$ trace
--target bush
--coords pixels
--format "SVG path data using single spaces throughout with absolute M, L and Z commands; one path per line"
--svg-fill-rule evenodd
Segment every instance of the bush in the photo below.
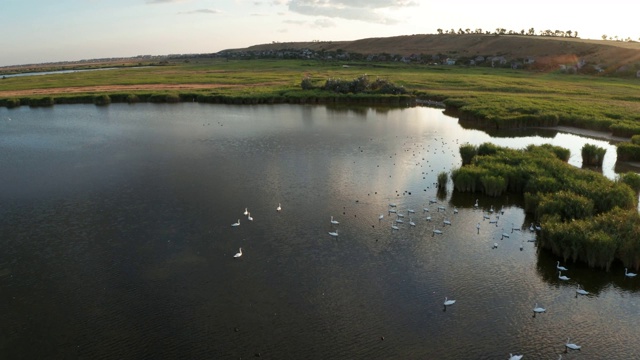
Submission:
M 640 145 L 636 145 L 631 143 L 623 142 L 625 143 L 619 143 L 616 150 L 617 152 L 617 157 L 619 161 L 640 161 Z
M 93 97 L 93 102 L 95 105 L 102 106 L 107 105 L 111 103 L 111 99 L 108 94 L 107 96 L 106 94 L 104 95 L 98 95 Z
M 445 172 L 440 172 L 437 177 L 437 185 L 438 189 L 443 190 L 445 191 L 448 180 L 448 174 Z
M 463 144 L 460 148 L 460 153 L 462 160 L 462 165 L 469 165 L 471 162 L 473 158 L 477 153 L 477 147 L 467 143 Z
M 627 172 L 625 173 L 620 175 L 619 179 L 617 180 L 629 186 L 636 194 L 640 194 L 640 177 L 637 173 L 631 172 Z
M 590 144 L 585 144 L 582 148 L 581 152 L 583 160 L 583 165 L 590 166 L 602 166 L 603 160 L 606 153 L 606 149 Z

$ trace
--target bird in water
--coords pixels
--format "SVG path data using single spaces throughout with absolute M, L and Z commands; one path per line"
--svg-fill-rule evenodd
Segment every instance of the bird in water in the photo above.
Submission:
M 278 205 L 276 209 L 276 211 L 281 211 L 282 207 L 281 209 L 281 205 L 279 202 Z
M 234 258 L 238 258 L 242 256 L 243 255 L 242 250 L 243 249 L 239 248 L 239 252 L 234 255 Z
M 238 219 L 237 222 L 232 224 L 231 226 L 235 227 L 240 226 L 240 219 Z

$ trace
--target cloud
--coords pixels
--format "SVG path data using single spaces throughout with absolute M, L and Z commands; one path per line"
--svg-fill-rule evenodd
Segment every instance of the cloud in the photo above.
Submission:
M 154 4 L 171 3 L 176 3 L 186 1 L 184 0 L 146 0 L 146 3 L 149 4 Z
M 308 0 L 290 0 L 288 3 L 289 10 L 296 13 L 312 16 L 323 16 L 331 18 L 338 18 L 384 24 L 394 24 L 400 21 L 384 15 L 391 9 L 397 9 L 405 7 L 416 6 L 417 2 L 410 0 Z
M 318 19 L 313 22 L 312 27 L 317 28 L 326 28 L 335 27 L 336 23 L 331 20 L 327 19 Z
M 220 14 L 221 12 L 221 11 L 213 9 L 198 9 L 196 10 L 189 11 L 183 12 L 179 12 L 179 14 Z

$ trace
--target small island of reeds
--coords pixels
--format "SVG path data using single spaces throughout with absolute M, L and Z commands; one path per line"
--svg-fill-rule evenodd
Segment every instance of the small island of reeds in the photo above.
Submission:
M 479 146 L 464 144 L 460 148 L 464 166 L 453 170 L 451 175 L 455 191 L 466 192 L 479 192 L 491 196 L 499 196 L 505 193 L 524 194 L 524 210 L 542 225 L 537 240 L 540 247 L 568 260 L 585 262 L 589 266 L 609 270 L 615 261 L 621 261 L 625 267 L 638 269 L 640 265 L 640 215 L 637 209 L 637 199 L 640 188 L 640 175 L 631 172 L 623 174 L 615 182 L 598 173 L 577 168 L 567 163 L 570 150 L 552 145 L 530 146 L 522 150 L 509 149 L 486 143 Z

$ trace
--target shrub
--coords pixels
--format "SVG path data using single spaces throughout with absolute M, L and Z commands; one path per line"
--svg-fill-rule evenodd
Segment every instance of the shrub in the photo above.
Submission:
M 103 95 L 98 95 L 93 97 L 93 102 L 95 105 L 102 106 L 107 105 L 111 103 L 111 98 L 109 97 L 110 96 L 105 94 Z
M 583 160 L 583 165 L 590 166 L 602 166 L 603 161 L 606 151 L 606 149 L 590 144 L 585 144 L 582 148 L 581 152 Z

